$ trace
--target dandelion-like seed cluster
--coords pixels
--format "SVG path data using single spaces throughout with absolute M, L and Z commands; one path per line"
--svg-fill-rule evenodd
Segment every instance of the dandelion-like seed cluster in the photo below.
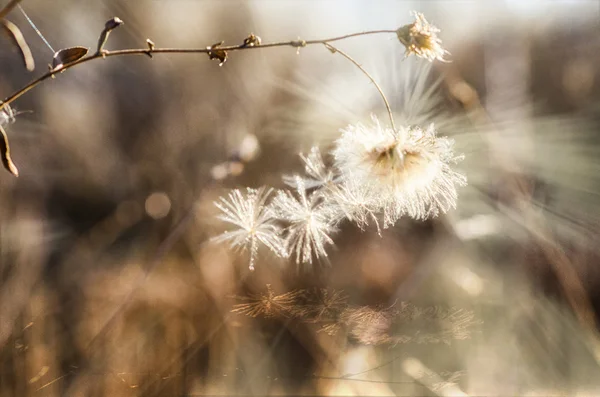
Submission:
M 452 170 L 451 166 L 463 158 L 453 154 L 453 141 L 445 137 L 436 137 L 435 125 L 431 124 L 425 128 L 418 126 L 401 127 L 396 130 L 382 127 L 375 118 L 373 126 L 368 127 L 361 124 L 348 126 L 336 143 L 333 153 L 336 166 L 346 185 L 362 187 L 364 207 L 383 214 L 384 228 L 394 224 L 401 217 L 406 215 L 419 220 L 424 220 L 446 212 L 455 206 L 457 198 L 456 186 L 467 184 L 465 177 Z M 357 188 L 345 188 L 347 192 Z
M 397 128 L 384 126 L 373 116 L 372 125 L 354 124 L 344 128 L 329 154 L 331 166 L 327 166 L 318 147 L 313 147 L 308 155 L 299 155 L 304 163 L 305 175 L 283 176 L 284 182 L 294 190 L 280 190 L 273 194 L 272 188 L 248 189 L 245 195 L 239 190 L 235 190 L 215 204 L 223 213 L 220 218 L 236 228 L 217 237 L 217 241 L 227 242 L 235 249 L 250 250 L 250 269 L 253 269 L 260 246 L 264 246 L 280 257 L 292 257 L 297 264 L 311 265 L 316 260 L 327 259 L 327 247 L 334 244 L 333 237 L 342 221 L 349 221 L 363 230 L 370 224 L 375 224 L 378 232 L 393 225 L 404 216 L 424 220 L 445 213 L 457 205 L 457 187 L 466 185 L 466 178 L 451 168 L 463 158 L 454 153 L 454 143 L 451 139 L 438 135 L 434 124 L 401 126 Z M 446 53 L 436 35 L 438 29 L 428 24 L 422 14 L 415 13 L 416 22 L 398 29 L 397 36 L 408 52 L 429 60 L 442 60 Z
M 267 247 L 278 256 L 286 256 L 284 242 L 280 236 L 281 229 L 265 204 L 273 190 L 264 187 L 257 190 L 248 188 L 245 196 L 240 190 L 235 190 L 229 194 L 228 199 L 222 198 L 214 204 L 223 212 L 218 218 L 237 227 L 215 238 L 214 241 L 227 241 L 233 249 L 250 250 L 250 261 L 249 268 L 253 270 L 260 243 Z
M 451 167 L 463 158 L 454 154 L 453 141 L 446 137 L 438 137 L 433 123 L 426 127 L 414 126 L 401 127 L 396 130 L 382 126 L 374 116 L 372 125 L 355 124 L 344 128 L 331 153 L 333 165 L 327 168 L 318 148 L 314 147 L 309 155 L 301 157 L 305 164 L 306 176 L 286 176 L 284 180 L 296 190 L 279 190 L 270 198 L 272 189 L 248 189 L 245 197 L 240 190 L 234 190 L 227 199 L 222 198 L 216 205 L 224 213 L 220 218 L 236 227 L 214 239 L 229 242 L 233 248 L 250 250 L 250 268 L 253 269 L 259 245 L 264 245 L 277 255 L 283 257 L 293 257 L 297 264 L 312 264 L 314 260 L 327 258 L 327 246 L 335 244 L 332 237 L 337 230 L 337 225 L 346 219 L 362 229 L 372 223 L 379 229 L 380 221 L 385 229 L 393 225 L 404 215 L 421 221 L 440 215 L 455 207 L 458 195 L 457 187 L 466 185 L 466 178 Z
M 279 191 L 272 203 L 273 210 L 277 217 L 288 224 L 285 231 L 286 250 L 288 254 L 295 254 L 297 264 L 304 263 L 312 264 L 313 256 L 320 257 L 327 257 L 325 246 L 334 243 L 330 236 L 336 231 L 335 224 L 337 220 L 336 211 L 325 197 L 314 192 L 309 195 L 301 178 L 297 176 L 297 198 L 288 191 Z

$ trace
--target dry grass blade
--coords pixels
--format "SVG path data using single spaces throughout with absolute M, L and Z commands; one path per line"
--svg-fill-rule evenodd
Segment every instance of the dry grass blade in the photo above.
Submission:
M 22 56 L 25 67 L 28 71 L 33 71 L 35 67 L 34 60 L 30 49 L 23 35 L 18 27 L 10 21 L 4 19 L 1 21 L 5 30 L 8 34 L 17 48 L 18 48 Z
M 18 170 L 12 160 L 10 156 L 10 150 L 8 138 L 6 132 L 2 126 L 0 126 L 0 131 L 2 134 L 2 140 L 0 141 L 2 162 L 5 168 L 14 175 L 18 177 Z

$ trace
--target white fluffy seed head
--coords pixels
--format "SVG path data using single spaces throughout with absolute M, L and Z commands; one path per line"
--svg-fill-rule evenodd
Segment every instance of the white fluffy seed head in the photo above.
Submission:
M 281 237 L 281 229 L 269 208 L 265 205 L 274 189 L 263 187 L 259 189 L 247 188 L 246 196 L 238 189 L 231 192 L 227 199 L 222 197 L 214 204 L 223 212 L 218 218 L 236 227 L 212 239 L 216 242 L 227 242 L 233 249 L 250 251 L 250 261 L 249 266 L 250 270 L 254 270 L 258 249 L 261 244 L 267 247 L 278 256 L 287 257 L 284 241 Z
M 406 215 L 422 220 L 445 212 L 456 205 L 457 194 L 455 186 L 466 185 L 466 177 L 452 170 L 451 166 L 462 158 L 453 153 L 453 141 L 444 137 L 437 137 L 433 123 L 425 129 L 418 126 L 402 127 L 396 130 L 384 127 L 373 117 L 373 125 L 366 126 L 361 124 L 351 125 L 342 130 L 342 135 L 336 142 L 336 146 L 333 152 L 335 164 L 341 175 L 342 180 L 349 181 L 368 187 L 369 195 L 375 205 L 384 214 L 384 228 L 394 224 L 401 216 Z
M 296 176 L 297 197 L 288 191 L 278 191 L 272 203 L 272 208 L 277 217 L 288 224 L 285 230 L 286 251 L 291 255 L 295 253 L 297 264 L 312 264 L 314 258 L 327 258 L 326 245 L 333 245 L 332 234 L 336 231 L 337 211 L 332 202 L 315 193 L 309 195 L 305 188 L 303 179 Z

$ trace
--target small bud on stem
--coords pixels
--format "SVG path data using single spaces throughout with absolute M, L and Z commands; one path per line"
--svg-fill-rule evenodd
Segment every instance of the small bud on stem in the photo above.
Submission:
M 120 18 L 115 17 L 105 22 L 105 27 L 101 33 L 98 42 L 97 50 L 97 54 L 101 54 L 104 52 L 103 48 L 108 39 L 111 31 L 120 26 L 124 23 Z

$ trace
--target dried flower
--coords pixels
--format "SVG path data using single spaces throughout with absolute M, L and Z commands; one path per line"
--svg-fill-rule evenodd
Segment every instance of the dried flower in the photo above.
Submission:
M 437 137 L 433 124 L 426 129 L 417 126 L 403 127 L 397 130 L 382 127 L 374 117 L 374 124 L 371 128 L 361 124 L 348 126 L 337 141 L 333 152 L 337 166 L 345 183 L 355 183 L 364 187 L 370 196 L 368 203 L 377 207 L 384 214 L 384 228 L 394 224 L 402 215 L 408 215 L 416 219 L 426 219 L 445 212 L 456 205 L 457 196 L 456 185 L 466 185 L 466 178 L 451 169 L 450 165 L 459 161 L 462 157 L 453 155 L 453 141 L 444 137 Z
M 232 248 L 250 250 L 250 270 L 254 270 L 254 266 L 260 242 L 266 246 L 278 256 L 287 256 L 281 236 L 281 230 L 265 204 L 273 189 L 263 187 L 257 190 L 248 188 L 246 197 L 237 189 L 230 193 L 228 199 L 221 198 L 215 205 L 224 213 L 218 218 L 239 227 L 235 230 L 228 231 L 212 239 L 218 242 L 229 242 Z
M 441 46 L 441 40 L 436 36 L 440 30 L 434 26 L 428 23 L 423 14 L 414 11 L 413 14 L 417 20 L 411 24 L 405 25 L 396 31 L 398 39 L 406 48 L 406 55 L 414 54 L 419 57 L 432 61 L 436 59 L 446 63 L 444 56 L 450 53 Z
M 318 194 L 307 195 L 302 178 L 296 177 L 298 199 L 290 191 L 279 191 L 273 201 L 273 208 L 279 218 L 290 223 L 286 230 L 286 243 L 287 251 L 290 255 L 295 251 L 297 264 L 304 263 L 312 264 L 313 256 L 319 257 L 327 257 L 325 246 L 334 242 L 329 235 L 336 231 L 335 225 L 336 219 L 334 208 Z

